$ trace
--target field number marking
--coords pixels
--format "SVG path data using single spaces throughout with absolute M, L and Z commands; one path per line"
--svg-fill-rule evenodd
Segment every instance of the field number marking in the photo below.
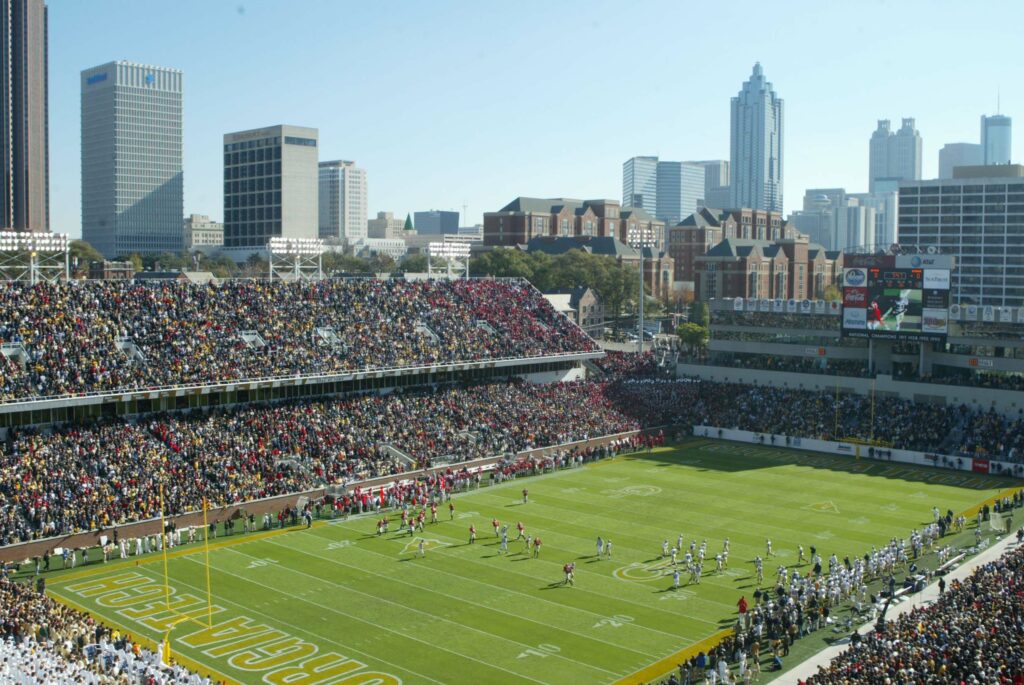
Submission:
M 666 601 L 670 600 L 679 601 L 686 601 L 696 596 L 695 592 L 688 590 L 674 590 L 672 593 L 663 595 L 659 598 L 659 601 Z
M 424 551 L 450 546 L 450 543 L 431 538 L 422 538 L 424 545 Z M 402 554 L 418 552 L 418 547 L 420 538 L 416 538 L 416 539 L 409 541 L 402 550 Z
M 621 627 L 634 621 L 634 617 L 627 615 L 614 615 L 602 619 L 593 625 L 594 628 L 600 628 L 606 626 L 616 628 Z
M 529 656 L 534 656 L 543 658 L 560 653 L 560 648 L 555 645 L 547 643 L 541 643 L 534 648 L 530 648 L 517 655 L 517 659 L 525 658 Z
M 338 541 L 334 541 L 327 545 L 327 550 L 343 549 L 352 546 L 354 543 L 350 540 L 342 540 Z
M 478 517 L 480 516 L 479 512 L 473 511 L 468 511 L 470 512 L 465 512 L 457 514 L 456 518 L 460 520 L 469 518 Z
M 279 563 L 276 559 L 264 558 L 262 559 L 255 559 L 246 567 L 249 569 L 253 569 L 261 567 L 266 567 L 275 564 Z

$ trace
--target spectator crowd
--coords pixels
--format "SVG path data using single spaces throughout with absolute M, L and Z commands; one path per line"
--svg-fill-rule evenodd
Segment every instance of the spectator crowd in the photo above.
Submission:
M 613 379 L 636 378 L 656 377 L 658 369 L 656 359 L 653 351 L 646 351 L 642 353 L 607 350 L 604 357 L 594 360 L 594 364 L 601 370 L 606 378 Z
M 0 447 L 0 544 L 102 528 L 156 516 L 159 511 L 159 488 L 163 483 L 167 512 L 176 514 L 200 509 L 204 496 L 212 507 L 395 473 L 441 461 L 459 461 L 546 446 L 630 430 L 638 424 L 615 409 L 598 383 L 564 383 L 544 385 L 510 382 L 399 393 L 296 402 L 180 415 L 155 415 L 137 424 L 116 420 L 43 432 L 14 432 L 5 449 Z
M 4 576 L 0 582 L 0 682 L 21 685 L 79 684 L 84 685 L 208 685 L 211 681 L 176 664 L 168 666 L 162 663 L 161 655 L 143 648 L 129 636 L 110 629 L 87 615 L 52 600 L 29 585 L 13 581 Z
M 18 283 L 0 283 L 0 344 L 8 344 L 8 354 L 0 354 L 0 401 L 272 377 L 319 374 L 514 357 L 530 357 L 596 349 L 584 332 L 552 309 L 543 297 L 527 283 L 488 280 L 422 281 L 364 279 L 346 280 L 327 279 L 315 282 L 230 281 L 220 285 L 199 285 L 177 281 L 152 284 L 118 281 L 26 285 Z
M 918 608 L 886 623 L 882 629 L 869 633 L 807 680 L 807 685 L 898 685 L 952 683 L 979 685 L 1024 683 L 1024 616 L 1024 547 L 1019 545 L 998 560 L 981 566 L 963 582 L 954 581 L 932 606 Z

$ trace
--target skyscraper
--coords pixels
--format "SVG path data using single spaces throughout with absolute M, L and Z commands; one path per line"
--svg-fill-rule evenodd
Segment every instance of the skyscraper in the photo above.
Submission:
M 654 210 L 645 210 L 650 214 L 670 226 L 674 225 L 697 210 L 700 199 L 704 196 L 705 178 L 705 168 L 698 163 L 686 162 L 658 161 L 656 169 L 656 206 Z
M 657 202 L 657 174 L 658 158 L 651 156 L 641 156 L 628 159 L 623 165 L 623 193 L 622 208 L 643 208 L 653 215 L 656 210 Z
M 981 120 L 981 133 L 982 165 L 1004 165 L 1011 163 L 1011 127 L 1012 121 L 1010 117 L 1000 115 L 986 116 L 982 115 Z
M 869 145 L 869 192 L 876 191 L 876 184 L 880 179 L 899 180 L 917 180 L 921 179 L 922 155 L 922 140 L 913 118 L 904 118 L 901 123 L 901 127 L 895 134 L 891 130 L 889 120 L 879 120 L 878 125 L 871 137 Z
M 1024 167 L 1017 165 L 983 165 L 956 168 L 953 179 L 901 182 L 899 186 L 899 241 L 902 246 L 915 246 L 921 249 L 940 247 L 942 253 L 954 255 L 956 268 L 951 274 L 950 303 L 1015 307 L 1024 307 L 1024 247 L 1019 240 L 1024 231 L 1024 217 L 1004 210 L 1024 203 Z
M 704 179 L 703 206 L 722 209 L 727 208 L 730 204 L 730 172 L 728 160 L 707 160 L 691 162 L 704 168 Z
M 83 238 L 108 258 L 136 253 L 180 252 L 183 244 L 182 111 L 182 72 L 176 69 L 116 61 L 81 72 L 81 104 L 82 226 Z
M 319 236 L 325 239 L 345 239 L 350 245 L 367 237 L 367 219 L 368 207 L 366 171 L 355 166 L 355 162 L 343 160 L 319 162 Z
M 731 134 L 730 157 L 731 184 L 730 203 L 733 208 L 749 208 L 781 212 L 783 205 L 783 146 L 784 102 L 775 93 L 770 82 L 765 79 L 760 62 L 754 64 L 751 78 L 744 83 L 738 95 L 731 100 Z
M 415 230 L 418 235 L 458 235 L 460 214 L 456 211 L 431 210 L 429 211 L 419 211 L 414 213 Z
M 974 166 L 983 164 L 983 154 L 981 145 L 970 143 L 950 143 L 943 146 L 939 152 L 939 179 L 953 179 L 953 169 L 958 166 Z
M 234 251 L 233 258 L 239 261 L 245 259 L 245 253 L 263 252 L 271 237 L 313 239 L 318 237 L 318 129 L 312 128 L 277 125 L 264 128 L 225 134 L 223 139 L 224 165 L 224 244 L 226 249 Z
M 3 215 L 1 228 L 20 230 L 49 231 L 48 172 L 48 25 L 47 8 L 42 0 L 0 0 L 0 31 L 2 35 L 2 85 L 3 112 L 1 124 L 3 140 Z

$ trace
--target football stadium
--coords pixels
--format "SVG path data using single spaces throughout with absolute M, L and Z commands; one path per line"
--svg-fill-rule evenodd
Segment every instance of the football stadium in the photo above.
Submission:
M 1019 594 L 1024 558 L 1018 536 L 1024 432 L 1014 374 L 979 374 L 970 345 L 1022 345 L 1002 335 L 1017 324 L 958 320 L 945 344 L 843 336 L 841 310 L 815 302 L 711 300 L 709 346 L 698 353 L 663 335 L 644 353 L 603 348 L 521 280 L 362 278 L 219 283 L 108 281 L 6 283 L 0 288 L 2 488 L 4 659 L 26 682 L 287 683 L 552 683 L 797 682 L 911 682 L 910 667 L 941 683 L 983 668 L 983 682 L 1000 682 L 1020 672 Z
M 0 0 L 0 656 L 0 685 L 1024 685 L 1024 166 L 1012 159 L 1012 111 L 1024 103 L 1019 83 L 1024 2 L 888 2 L 869 11 L 846 3 L 523 2 L 315 0 Z

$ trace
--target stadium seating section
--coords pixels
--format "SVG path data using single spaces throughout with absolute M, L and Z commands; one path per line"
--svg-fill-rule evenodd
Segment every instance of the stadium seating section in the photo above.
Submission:
M 88 282 L 68 284 L 0 284 L 0 341 L 16 352 L 0 362 L 0 401 L 284 376 L 319 374 L 504 358 L 523 358 L 595 349 L 592 340 L 557 312 L 528 284 L 506 281 L 476 280 L 414 282 L 401 280 L 355 279 L 297 283 L 238 281 L 212 286 L 183 283 Z

